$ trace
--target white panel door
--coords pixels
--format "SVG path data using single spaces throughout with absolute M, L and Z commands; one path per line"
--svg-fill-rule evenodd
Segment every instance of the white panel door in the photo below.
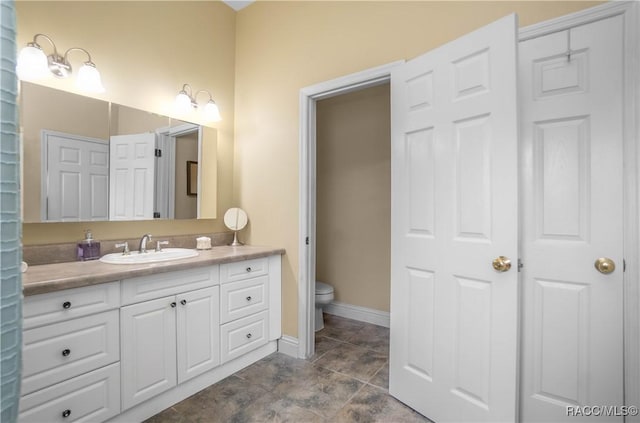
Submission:
M 524 258 L 523 277 L 522 387 L 521 396 L 522 421 L 581 422 L 622 421 L 622 417 L 602 416 L 580 416 L 566 407 L 623 405 L 623 194 L 622 17 L 618 16 L 561 32 L 520 43 L 520 89 L 522 105 L 523 209 L 522 252 Z M 616 266 L 612 274 L 601 274 L 593 264 L 600 256 L 612 259 Z
M 135 134 L 111 136 L 110 140 L 110 183 L 109 204 L 110 220 L 140 220 L 153 219 L 155 183 L 155 157 L 156 137 L 154 133 Z
M 45 177 L 42 188 L 45 192 L 45 210 L 44 221 L 89 221 L 108 220 L 109 146 L 108 141 L 49 131 L 42 132 L 43 146 L 46 152 Z
M 408 62 L 392 73 L 392 252 L 390 382 L 390 393 L 434 421 L 514 421 L 516 417 L 517 307 L 517 194 L 516 16 L 512 15 Z M 491 265 L 497 256 L 507 256 L 513 263 L 511 270 L 499 273 Z
M 175 297 L 171 296 L 127 306 L 121 308 L 121 332 L 122 410 L 127 409 L 148 399 L 176 385 L 177 381 L 176 368 L 176 328 Z
M 219 286 L 201 289 L 182 294 L 177 296 L 177 349 L 178 383 L 181 383 L 189 379 L 215 367 L 220 364 L 220 343 Z

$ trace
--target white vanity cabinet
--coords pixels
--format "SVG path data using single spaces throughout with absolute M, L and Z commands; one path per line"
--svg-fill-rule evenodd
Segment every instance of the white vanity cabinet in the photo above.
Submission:
M 102 421 L 120 413 L 120 347 L 119 326 L 120 286 L 118 282 L 65 290 L 52 293 L 25 297 L 23 311 L 23 374 L 19 422 L 69 422 L 78 420 L 93 421 Z
M 148 300 L 121 307 L 122 375 L 122 408 L 127 409 L 215 367 L 220 364 L 219 341 L 219 304 L 218 265 L 196 269 L 138 278 L 123 281 L 123 304 L 137 301 L 142 297 Z M 153 299 L 154 294 L 161 295 L 176 292 L 176 294 Z
M 281 254 L 271 253 L 266 256 L 258 255 L 242 260 L 233 256 L 221 264 L 202 264 L 189 269 L 153 273 L 153 268 L 145 270 L 145 275 L 121 280 L 27 296 L 24 301 L 23 372 L 19 422 L 70 422 L 74 421 L 123 422 L 142 421 L 230 375 L 277 350 L 277 341 L 281 335 Z M 234 248 L 229 255 L 238 253 Z
M 222 361 L 226 362 L 268 342 L 269 334 L 269 315 L 267 311 L 269 299 L 269 259 L 265 257 L 241 262 L 222 264 L 221 270 L 221 330 Z

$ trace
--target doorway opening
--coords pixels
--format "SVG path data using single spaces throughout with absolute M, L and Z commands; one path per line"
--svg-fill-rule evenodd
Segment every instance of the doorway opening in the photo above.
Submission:
M 298 358 L 309 358 L 315 350 L 314 325 L 316 262 L 317 247 L 316 242 L 316 177 L 317 173 L 316 164 L 316 111 L 317 101 L 388 83 L 390 79 L 391 69 L 404 62 L 398 61 L 362 72 L 357 73 L 302 89 L 300 95 L 301 130 L 300 137 L 300 199 L 301 203 L 300 224 L 300 278 L 298 286 L 299 303 L 298 308 Z
M 316 198 L 316 280 L 326 284 L 319 304 L 316 296 L 316 331 L 322 328 L 323 312 L 389 328 L 390 284 L 391 161 L 390 106 L 390 85 L 387 83 L 317 101 Z M 326 292 L 333 292 L 331 298 L 326 298 Z

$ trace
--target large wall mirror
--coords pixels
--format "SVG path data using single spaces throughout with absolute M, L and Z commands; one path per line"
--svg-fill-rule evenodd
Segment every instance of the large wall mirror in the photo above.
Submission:
M 216 218 L 217 158 L 217 130 L 132 108 L 23 81 L 21 85 L 20 111 L 23 137 L 24 201 L 24 222 L 126 221 L 131 220 Z

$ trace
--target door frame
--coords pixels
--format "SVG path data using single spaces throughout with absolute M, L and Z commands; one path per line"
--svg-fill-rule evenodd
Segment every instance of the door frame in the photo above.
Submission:
M 392 69 L 404 63 L 404 61 L 397 61 L 327 81 L 300 89 L 299 99 L 300 103 L 299 174 L 299 245 L 298 310 L 298 337 L 297 354 L 298 358 L 309 358 L 315 349 L 314 329 L 315 305 L 316 233 L 315 229 L 316 221 L 316 101 L 383 84 L 390 81 Z
M 156 202 L 168 203 L 168 211 L 166 216 L 160 216 L 164 219 L 173 219 L 175 211 L 175 154 L 177 138 L 186 135 L 193 133 L 198 133 L 197 147 L 198 149 L 198 163 L 202 163 L 202 129 L 201 125 L 190 123 L 186 123 L 172 127 L 168 127 L 158 128 L 154 131 L 160 136 L 157 140 L 158 146 L 163 152 L 162 160 L 165 173 L 164 178 L 167 178 L 162 183 L 163 187 L 157 187 L 160 177 L 156 176 L 156 185 L 155 190 L 160 199 L 156 198 Z M 198 166 L 197 179 L 197 186 L 201 187 L 201 172 L 202 166 Z M 196 198 L 197 204 L 197 214 L 196 218 L 200 219 L 200 209 L 201 195 Z
M 621 14 L 624 21 L 624 130 L 624 220 L 625 234 L 624 245 L 626 269 L 624 276 L 624 343 L 625 403 L 630 404 L 640 404 L 640 301 L 639 272 L 640 258 L 639 240 L 640 222 L 638 200 L 640 196 L 640 168 L 640 149 L 637 145 L 640 141 L 640 80 L 637 76 L 640 70 L 640 7 L 634 2 L 611 2 L 522 28 L 518 32 L 519 41 L 523 41 Z M 310 86 L 301 89 L 299 99 L 300 110 L 299 157 L 299 227 L 298 326 L 297 354 L 299 358 L 308 358 L 314 350 L 314 289 L 315 277 L 316 167 L 316 101 L 389 82 L 391 69 L 405 62 L 401 60 Z M 627 422 L 640 422 L 640 416 L 627 418 Z

